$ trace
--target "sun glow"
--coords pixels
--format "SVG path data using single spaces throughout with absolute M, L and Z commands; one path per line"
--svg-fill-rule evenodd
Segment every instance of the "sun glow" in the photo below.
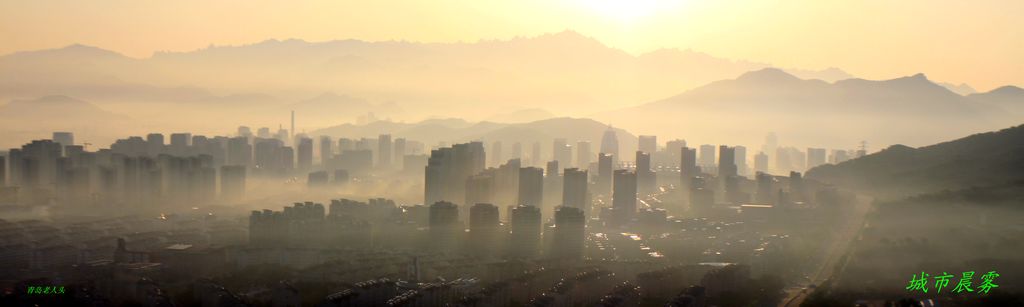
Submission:
M 678 7 L 683 2 L 679 0 L 578 0 L 577 4 L 584 8 L 601 17 L 624 23 L 633 23 L 652 16 L 660 12 Z

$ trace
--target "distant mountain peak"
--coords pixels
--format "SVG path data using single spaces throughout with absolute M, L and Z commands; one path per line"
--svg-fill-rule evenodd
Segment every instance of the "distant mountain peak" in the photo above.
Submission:
M 780 69 L 772 67 L 770 67 L 748 72 L 737 78 L 738 81 L 765 82 L 784 82 L 799 81 L 800 79 Z
M 909 77 L 915 79 L 919 79 L 928 80 L 927 76 L 923 73 L 917 73 Z
M 953 92 L 940 85 L 936 83 L 931 81 L 924 73 L 916 73 L 916 74 L 909 76 L 888 80 L 881 82 L 883 82 L 900 86 L 911 86 L 915 87 L 928 88 L 933 87 L 948 91 L 953 94 Z
M 95 58 L 106 58 L 125 57 L 119 53 L 109 50 L 78 43 L 74 43 L 60 48 L 48 49 L 32 51 L 22 51 L 11 54 L 17 56 L 28 56 L 51 55 L 71 56 Z
M 520 37 L 512 40 L 509 42 L 532 42 L 546 44 L 566 45 L 575 46 L 591 46 L 609 48 L 609 47 L 600 41 L 593 37 L 582 34 L 572 30 L 567 29 L 560 32 L 552 33 L 547 33 L 532 37 Z
M 1022 88 L 1012 85 L 1006 85 L 989 91 L 989 93 L 1006 94 L 1024 94 L 1024 88 Z
M 976 93 L 978 92 L 975 89 L 966 83 L 962 83 L 958 85 L 950 83 L 942 82 L 937 83 L 953 92 L 964 96 Z

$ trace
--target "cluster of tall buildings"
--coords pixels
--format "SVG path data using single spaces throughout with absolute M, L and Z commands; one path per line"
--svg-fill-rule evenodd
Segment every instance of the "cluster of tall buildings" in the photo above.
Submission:
M 544 223 L 540 208 L 528 205 L 509 207 L 506 223 L 501 222 L 498 206 L 486 203 L 476 203 L 469 210 L 468 229 L 460 218 L 458 205 L 443 200 L 430 205 L 429 213 L 429 237 L 432 249 L 440 252 L 463 251 L 471 255 L 489 257 L 501 257 L 511 259 L 533 259 L 540 258 L 578 260 L 583 258 L 586 235 L 585 231 L 586 219 L 582 209 L 571 207 L 560 207 L 555 210 L 555 217 L 552 223 Z
M 188 133 L 173 133 L 168 136 L 158 133 L 118 139 L 107 148 L 89 151 L 89 143 L 76 143 L 71 132 L 55 132 L 51 139 L 36 140 L 17 148 L 13 148 L 0 158 L 0 203 L 36 204 L 61 203 L 128 204 L 142 203 L 153 204 L 184 203 L 201 204 L 218 201 L 234 201 L 244 198 L 248 177 L 288 177 L 309 173 L 310 186 L 317 186 L 322 181 L 345 183 L 352 177 L 365 175 L 372 171 L 399 171 L 403 169 L 409 174 L 421 171 L 427 162 L 427 156 L 422 154 L 422 143 L 401 138 L 393 139 L 386 134 L 374 139 L 356 139 L 321 137 L 318 144 L 303 134 L 293 135 L 283 128 L 272 135 L 269 128 L 259 128 L 255 134 L 249 127 L 240 126 L 235 136 L 207 136 Z
M 398 218 L 397 215 L 402 213 L 393 200 L 378 198 L 365 202 L 343 199 L 332 200 L 328 207 L 315 202 L 303 202 L 284 207 L 282 211 L 265 210 L 252 212 L 249 221 L 249 246 L 259 248 L 313 247 L 326 248 L 369 248 L 378 237 L 373 231 L 373 226 L 381 226 Z
M 173 134 L 171 144 L 163 144 L 163 135 L 151 134 L 147 140 L 137 137 L 119 140 L 106 149 L 87 151 L 84 145 L 75 145 L 71 133 L 59 132 L 50 140 L 37 140 L 9 150 L 6 159 L 0 159 L 0 169 L 10 172 L 0 172 L 5 192 L 17 195 L 14 202 L 26 204 L 48 204 L 54 202 L 64 204 L 140 204 L 185 203 L 200 204 L 218 200 L 218 194 L 225 199 L 234 199 L 244 195 L 246 170 L 226 165 L 217 159 L 224 157 L 214 144 L 215 140 L 187 134 Z

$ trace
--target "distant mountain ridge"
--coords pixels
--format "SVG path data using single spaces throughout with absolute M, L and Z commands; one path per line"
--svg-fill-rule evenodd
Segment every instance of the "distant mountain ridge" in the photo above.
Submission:
M 843 146 L 837 140 L 845 141 L 851 148 L 856 140 L 867 140 L 874 143 L 887 144 L 908 143 L 919 146 L 966 134 L 986 131 L 1013 124 L 1019 118 L 1007 113 L 1001 106 L 969 96 L 961 96 L 931 81 L 923 74 L 878 81 L 853 78 L 834 82 L 801 79 L 780 69 L 767 68 L 746 73 L 736 78 L 718 81 L 663 99 L 638 106 L 595 115 L 596 119 L 639 130 L 663 131 L 668 130 L 701 132 L 704 138 L 721 138 L 724 133 L 741 144 L 760 144 L 764 134 L 771 130 L 782 135 L 803 140 L 810 146 Z M 638 122 L 616 121 L 617 118 L 639 118 Z M 731 119 L 743 119 L 739 123 Z
M 129 58 L 108 50 L 82 45 L 73 45 L 58 49 L 20 52 L 0 57 L 0 94 L 12 97 L 33 97 L 61 93 L 92 100 L 167 101 L 215 101 L 217 96 L 240 94 L 260 94 L 273 96 L 278 103 L 301 100 L 323 92 L 342 93 L 372 102 L 395 101 L 405 110 L 439 116 L 493 115 L 473 109 L 481 100 L 495 106 L 514 106 L 518 108 L 545 108 L 557 114 L 571 114 L 570 110 L 621 106 L 662 97 L 671 93 L 770 66 L 762 63 L 724 59 L 689 50 L 663 49 L 635 56 L 608 46 L 593 38 L 570 31 L 504 40 L 484 40 L 473 43 L 422 43 L 398 41 L 371 42 L 356 40 L 309 42 L 294 39 L 265 41 L 240 46 L 215 46 L 188 52 L 158 52 L 147 58 Z M 793 69 L 802 77 L 819 77 L 829 81 L 849 75 L 835 67 L 821 71 Z M 436 114 L 438 107 L 453 105 L 471 109 L 464 114 Z
M 13 100 L 0 106 L 0 148 L 9 148 L 17 146 L 34 139 L 49 138 L 52 131 L 72 131 L 83 140 L 111 139 L 123 136 L 117 136 L 118 132 L 137 127 L 138 123 L 128 116 L 108 111 L 94 104 L 77 98 L 64 95 L 50 95 L 33 99 Z M 38 125 L 44 125 L 48 128 L 44 130 L 34 128 Z
M 290 111 L 296 111 L 298 131 L 311 131 L 368 115 L 400 122 L 417 122 L 427 118 L 456 117 L 471 121 L 526 122 L 557 116 L 589 117 L 643 134 L 658 134 L 662 140 L 677 138 L 747 145 L 760 144 L 765 133 L 774 131 L 784 138 L 802 140 L 797 146 L 849 148 L 861 139 L 876 144 L 924 145 L 968 133 L 986 131 L 1013 124 L 1012 120 L 1024 115 L 1024 95 L 1010 87 L 962 96 L 919 75 L 882 81 L 859 80 L 838 68 L 819 70 L 777 69 L 768 64 L 722 58 L 690 50 L 666 49 L 633 55 L 576 32 L 568 31 L 538 36 L 464 43 L 371 42 L 356 40 L 309 42 L 298 40 L 270 40 L 241 46 L 216 46 L 188 52 L 161 52 L 147 58 L 131 58 L 100 48 L 78 45 L 57 49 L 23 52 L 0 56 L 0 100 L 29 99 L 58 93 L 89 101 L 97 106 L 160 123 L 182 123 L 165 129 L 191 129 L 200 124 L 205 131 L 226 131 L 238 125 L 287 126 Z M 50 131 L 50 127 L 35 127 L 39 131 Z
M 82 119 L 99 120 L 122 119 L 126 117 L 112 113 L 102 109 L 88 102 L 64 95 L 50 95 L 34 99 L 24 100 L 13 100 L 6 104 L 0 106 L 0 117 L 8 118 L 8 120 L 36 121 L 57 120 L 65 121 Z
M 977 101 L 997 106 L 1011 112 L 1017 116 L 1024 116 L 1024 89 L 1016 86 L 1004 86 L 992 90 L 992 91 L 967 95 L 967 98 Z

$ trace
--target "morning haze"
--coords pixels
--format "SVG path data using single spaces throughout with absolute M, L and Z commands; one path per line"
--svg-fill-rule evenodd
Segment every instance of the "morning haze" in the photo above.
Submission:
M 203 306 L 1023 306 L 1024 130 L 1024 27 L 1018 2 L 948 3 L 929 1 L 579 1 L 127 1 L 0 1 L 0 195 L 0 305 Z

